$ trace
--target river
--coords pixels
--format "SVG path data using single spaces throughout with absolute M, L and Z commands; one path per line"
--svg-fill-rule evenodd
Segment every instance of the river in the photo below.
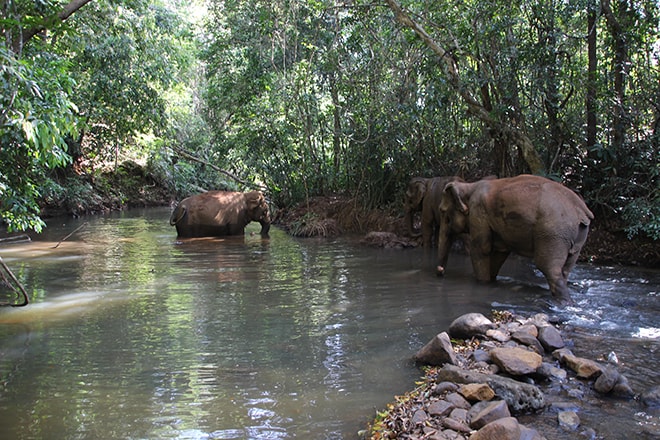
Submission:
M 356 236 L 331 239 L 297 239 L 273 226 L 270 239 L 261 240 L 258 224 L 250 225 L 244 238 L 178 240 L 168 222 L 169 208 L 122 211 L 105 216 L 51 219 L 44 233 L 29 242 L 1 246 L 0 256 L 29 291 L 32 302 L 27 307 L 0 309 L 0 438 L 7 439 L 354 439 L 379 410 L 410 389 L 422 374 L 410 359 L 418 349 L 463 313 L 511 310 L 522 314 L 547 313 L 570 326 L 574 353 L 596 359 L 614 351 L 635 392 L 659 384 L 660 312 L 660 271 L 631 268 L 578 265 L 570 278 L 576 305 L 562 310 L 552 306 L 544 279 L 525 260 L 511 259 L 496 284 L 475 283 L 467 257 L 452 254 L 445 279 L 437 278 L 421 249 L 396 250 L 376 249 L 360 245 Z M 580 418 L 604 439 L 630 439 L 660 424 L 660 412 L 643 408 L 637 400 L 597 399 L 587 389 L 580 399 Z M 556 414 L 546 413 L 524 423 L 533 424 L 550 440 L 575 437 L 556 429 Z

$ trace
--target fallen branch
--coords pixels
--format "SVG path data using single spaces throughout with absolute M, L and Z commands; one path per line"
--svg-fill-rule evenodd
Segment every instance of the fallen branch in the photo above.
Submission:
M 61 243 L 69 238 L 75 233 L 84 227 L 89 223 L 87 222 L 85 222 L 73 231 L 60 240 L 53 248 L 54 249 L 56 249 Z
M 268 189 L 263 186 L 254 184 L 243 180 L 231 173 L 221 168 L 202 159 L 197 157 L 190 153 L 184 150 L 175 147 L 171 147 L 173 151 L 188 159 L 208 166 L 214 170 L 219 172 L 225 175 L 235 181 L 247 187 L 256 189 L 261 191 L 265 191 Z
M 17 290 L 15 286 L 10 283 L 5 276 L 1 273 L 4 282 L 16 293 L 16 297 L 18 298 L 21 292 L 24 298 L 23 303 L 16 304 L 8 302 L 4 302 L 0 303 L 0 306 L 5 307 L 5 306 L 18 307 L 26 306 L 29 302 L 29 298 L 26 291 L 22 285 L 14 275 L 13 273 L 0 257 L 0 264 L 16 286 L 20 289 Z
M 30 237 L 26 234 L 21 235 L 8 237 L 4 238 L 0 238 L 0 244 L 10 243 L 27 242 L 31 241 Z

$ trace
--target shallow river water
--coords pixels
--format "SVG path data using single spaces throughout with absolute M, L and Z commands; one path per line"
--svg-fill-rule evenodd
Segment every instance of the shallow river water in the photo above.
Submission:
M 542 311 L 572 326 L 572 348 L 576 355 L 598 359 L 614 351 L 635 392 L 660 384 L 660 271 L 578 265 L 570 281 L 576 305 L 565 309 L 553 308 L 544 279 L 523 260 L 511 260 L 497 283 L 488 286 L 473 281 L 467 257 L 452 254 L 446 279 L 437 279 L 422 250 L 383 250 L 361 246 L 356 238 L 322 239 L 295 239 L 273 226 L 269 240 L 260 239 L 258 224 L 250 225 L 244 238 L 179 240 L 168 223 L 169 209 L 159 208 L 77 219 L 56 219 L 32 242 L 0 246 L 0 256 L 29 291 L 32 302 L 27 307 L 0 309 L 0 439 L 356 439 L 360 430 L 395 397 L 411 389 L 422 374 L 411 361 L 413 353 L 463 313 L 509 310 L 528 315 Z M 660 413 L 643 407 L 637 400 L 598 399 L 585 387 L 583 396 L 565 396 L 566 401 L 575 401 L 584 426 L 593 428 L 601 439 L 655 438 Z M 523 421 L 538 428 L 549 440 L 575 438 L 576 433 L 564 433 L 556 428 L 556 413 L 549 412 Z M 59 241 L 81 226 L 70 238 Z

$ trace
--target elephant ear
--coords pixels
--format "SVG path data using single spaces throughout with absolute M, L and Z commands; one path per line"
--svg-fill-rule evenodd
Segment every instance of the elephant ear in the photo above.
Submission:
M 469 207 L 465 203 L 460 193 L 460 182 L 450 182 L 445 186 L 441 204 L 441 210 L 446 211 L 450 209 L 449 204 L 453 202 L 463 214 L 467 215 L 469 211 Z
M 422 201 L 424 197 L 427 187 L 426 183 L 426 179 L 417 179 L 409 188 L 406 194 L 407 198 L 412 201 L 412 205 L 415 206 L 419 205 Z

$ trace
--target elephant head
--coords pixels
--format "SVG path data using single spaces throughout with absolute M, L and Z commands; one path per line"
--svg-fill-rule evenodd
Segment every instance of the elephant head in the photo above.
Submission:
M 438 275 L 442 275 L 448 259 L 448 255 L 452 245 L 453 238 L 461 234 L 469 233 L 469 227 L 468 218 L 469 208 L 467 204 L 471 195 L 474 185 L 470 183 L 458 181 L 453 181 L 446 184 L 444 188 L 439 207 L 440 215 L 440 220 L 438 246 L 438 262 L 437 271 Z
M 405 215 L 404 222 L 410 236 L 417 236 L 421 235 L 421 231 L 416 231 L 414 227 L 414 213 L 422 211 L 422 204 L 426 190 L 428 178 L 415 177 L 410 180 L 405 194 L 404 205 Z
M 260 233 L 263 237 L 267 237 L 269 232 L 271 220 L 270 216 L 269 207 L 263 194 L 258 191 L 253 191 L 245 193 L 248 221 L 256 221 L 260 223 L 262 227 Z

